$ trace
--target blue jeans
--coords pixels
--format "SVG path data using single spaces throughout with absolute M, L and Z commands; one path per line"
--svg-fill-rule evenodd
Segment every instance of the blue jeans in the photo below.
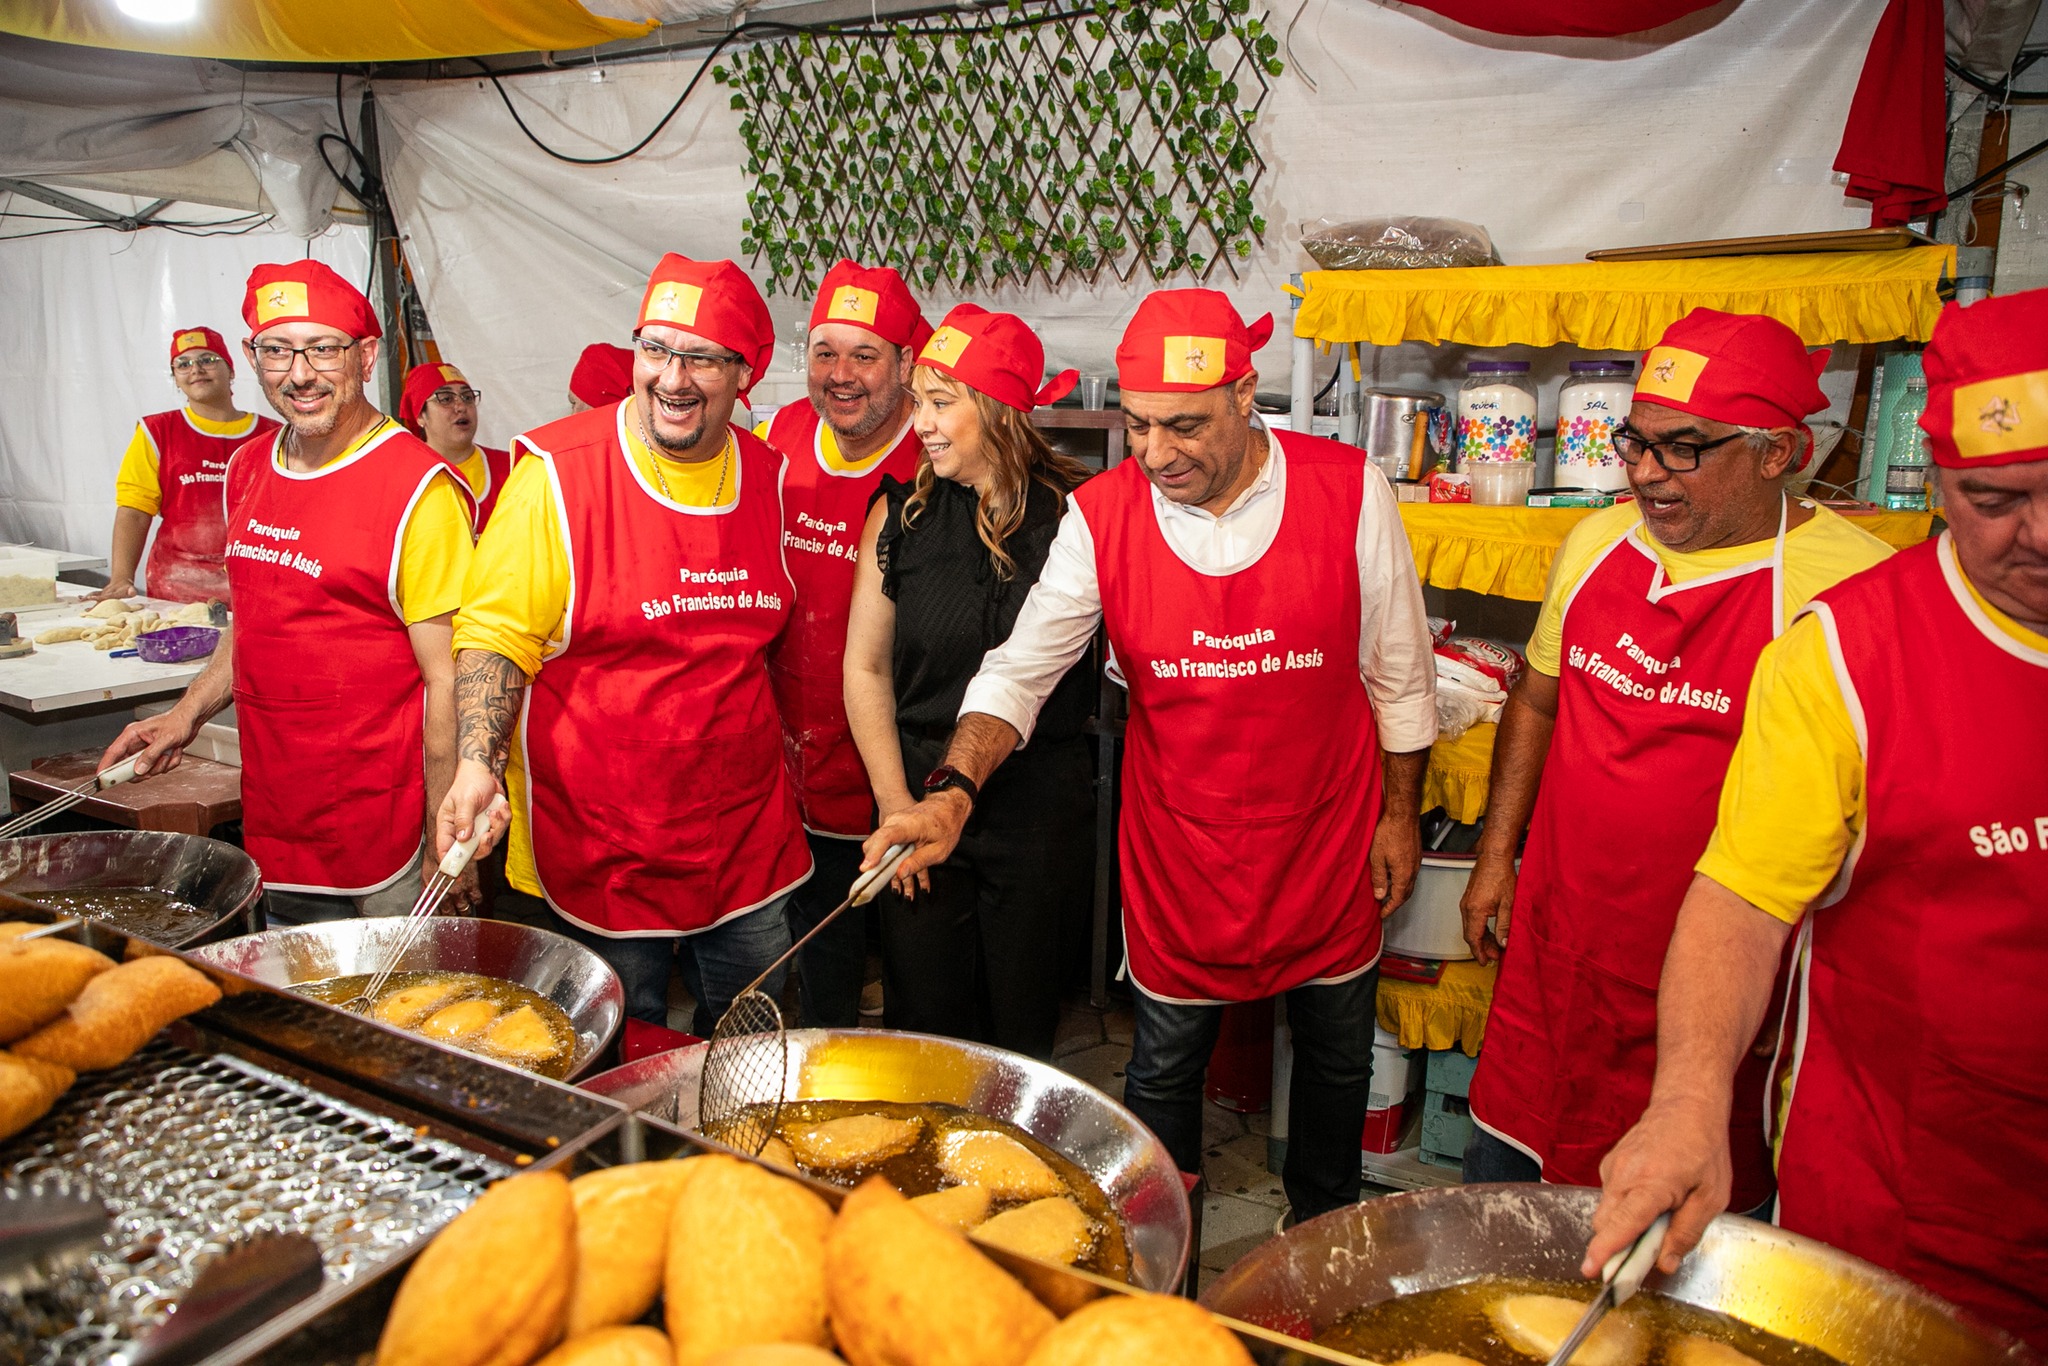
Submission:
M 796 960 L 804 1028 L 852 1028 L 859 1024 L 859 1000 L 865 981 L 867 961 L 866 908 L 850 908 L 800 951 Z M 812 878 L 789 895 L 789 925 L 792 942 L 803 935 L 845 900 L 859 874 L 863 842 L 806 832 L 815 867 Z
M 691 935 L 615 938 L 597 934 L 552 914 L 554 929 L 592 949 L 608 962 L 620 976 L 625 991 L 627 1015 L 647 1023 L 668 1025 L 668 982 L 680 948 L 684 978 L 697 1002 L 690 1033 L 709 1037 L 719 1017 L 743 989 L 790 946 L 786 894 L 758 909 Z M 787 973 L 783 969 L 763 984 L 763 991 L 779 999 Z
M 1475 1124 L 1463 1158 L 1462 1179 L 1467 1183 L 1503 1182 L 1510 1183 L 1531 1183 L 1541 1180 L 1541 1164 L 1522 1151 Z
M 1282 1181 L 1298 1222 L 1358 1202 L 1361 1191 L 1360 1142 L 1368 1103 L 1377 980 L 1377 968 L 1338 985 L 1304 985 L 1285 993 L 1294 1054 L 1289 1111 L 1288 1149 Z M 1163 1003 L 1136 990 L 1133 1052 L 1125 1077 L 1124 1104 L 1161 1139 L 1183 1172 L 1201 1172 L 1203 1083 L 1206 1067 L 1220 1029 L 1222 1006 Z

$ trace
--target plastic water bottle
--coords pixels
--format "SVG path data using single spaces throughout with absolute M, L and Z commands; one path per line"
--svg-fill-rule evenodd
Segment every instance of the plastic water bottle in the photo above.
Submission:
M 1928 506 L 1928 483 L 1931 455 L 1926 435 L 1918 424 L 1927 402 L 1927 385 L 1924 377 L 1911 377 L 1906 382 L 1905 391 L 1891 419 L 1891 439 L 1885 479 L 1884 507 L 1895 510 L 1926 510 Z

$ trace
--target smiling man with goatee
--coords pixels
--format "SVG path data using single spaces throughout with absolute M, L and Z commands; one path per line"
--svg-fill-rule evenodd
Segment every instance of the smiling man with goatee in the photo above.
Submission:
M 740 990 L 789 947 L 786 901 L 812 868 L 783 754 L 782 726 L 771 694 L 766 654 L 792 613 L 793 591 L 782 553 L 784 459 L 730 420 L 735 405 L 773 358 L 773 327 L 763 298 L 737 265 L 668 255 L 656 266 L 638 310 L 631 395 L 520 435 L 524 449 L 481 539 L 455 632 L 461 764 L 440 818 L 443 844 L 463 836 L 503 787 L 511 799 L 507 879 L 527 911 L 596 949 L 621 975 L 630 1017 L 663 1025 L 678 940 L 689 936 L 702 1035 Z

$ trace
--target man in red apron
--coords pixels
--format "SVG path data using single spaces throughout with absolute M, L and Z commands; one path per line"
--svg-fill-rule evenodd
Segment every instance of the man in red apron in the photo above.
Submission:
M 1809 354 L 1794 332 L 1772 319 L 1697 309 L 1673 325 L 1646 356 L 1628 419 L 1615 439 L 1637 500 L 1587 519 L 1559 555 L 1524 678 L 1507 706 L 1496 741 L 1489 814 L 1464 902 L 1467 935 L 1482 962 L 1502 955 L 1486 919 L 1512 924 L 1470 1098 L 1476 1131 L 1466 1152 L 1465 1179 L 1598 1184 L 1600 1161 L 1643 1111 L 1655 1065 L 1657 979 L 1690 870 L 1713 828 L 1715 800 L 1741 725 L 1747 683 L 1759 653 L 1808 597 L 1883 557 L 1886 548 L 1836 515 L 1783 493 L 1782 478 L 1805 460 L 1811 443 L 1801 420 L 1827 406 L 1816 380 L 1827 353 Z M 1750 1211 L 1770 1198 L 1772 1185 L 1761 1113 L 1766 1057 L 1750 1057 L 1737 1087 L 1732 1134 L 1738 1208 Z M 1522 829 L 1530 831 L 1519 877 L 1513 859 Z
M 175 331 L 171 345 L 171 377 L 188 401 L 183 408 L 149 415 L 139 422 L 119 468 L 108 586 L 93 596 L 98 599 L 125 598 L 137 593 L 136 576 L 153 519 L 162 518 L 148 559 L 147 592 L 154 597 L 184 602 L 229 597 L 223 550 L 226 538 L 221 492 L 229 457 L 244 442 L 277 429 L 275 420 L 238 411 L 232 398 L 233 366 L 225 341 L 212 329 L 196 327 Z
M 1795 1014 L 1781 1029 L 1791 1074 L 1778 1160 L 1780 1224 L 1897 1272 L 2035 1346 L 2048 1350 L 2048 947 L 2048 413 L 2048 290 L 1945 309 L 1924 356 L 1929 391 L 1924 417 L 1948 531 L 1821 595 L 1759 662 L 1712 840 L 1684 899 L 1659 992 L 1659 1054 L 1650 1109 L 1610 1157 L 1588 1262 L 1593 1268 L 1665 1210 L 1676 1210 L 1662 1258 L 1672 1268 L 1729 1198 L 1725 1116 L 1742 1047 L 1764 1021 L 1779 953 L 1797 923 Z
M 440 819 L 444 849 L 505 786 L 512 802 L 507 867 L 513 914 L 541 918 L 600 952 L 621 974 L 633 1018 L 663 1026 L 678 941 L 687 936 L 699 1034 L 789 946 L 786 901 L 811 870 L 768 674 L 767 650 L 789 620 L 793 594 L 782 545 L 781 456 L 730 420 L 733 407 L 773 358 L 773 325 L 757 288 L 732 262 L 698 262 L 670 253 L 655 268 L 638 311 L 634 393 L 621 403 L 574 415 L 523 434 L 525 448 L 478 548 L 456 632 L 461 767 Z
M 434 361 L 416 366 L 408 372 L 402 390 L 399 416 L 402 423 L 437 452 L 459 475 L 472 506 L 474 526 L 479 536 L 487 523 L 512 466 L 508 451 L 484 447 L 475 442 L 480 396 L 456 366 Z
M 1135 992 L 1135 1033 L 1123 1098 L 1189 1173 L 1201 1170 L 1201 1084 L 1225 1004 L 1286 994 L 1295 1052 L 1285 1186 L 1298 1219 L 1357 1201 L 1382 917 L 1405 902 L 1420 862 L 1418 808 L 1426 753 L 1435 736 L 1434 675 L 1420 587 L 1388 484 L 1356 448 L 1255 424 L 1252 354 L 1270 335 L 1270 317 L 1248 328 L 1222 293 L 1192 288 L 1157 292 L 1140 305 L 1117 350 L 1119 381 L 1132 458 L 1079 488 L 1013 632 L 971 683 L 944 764 L 925 780 L 926 800 L 888 819 L 865 846 L 869 866 L 893 843 L 918 845 L 896 874 L 900 884 L 952 852 L 984 780 L 1029 734 L 1043 700 L 1104 624 L 1131 696 L 1119 841 L 1127 967 Z
M 139 773 L 169 768 L 207 719 L 234 702 L 241 745 L 245 845 L 263 872 L 273 917 L 290 922 L 403 912 L 416 897 L 423 832 L 455 768 L 452 621 L 470 554 L 467 510 L 444 461 L 370 404 L 364 388 L 374 373 L 380 328 L 366 298 L 326 266 L 307 260 L 252 271 L 242 311 L 252 336 L 243 347 L 286 428 L 242 445 L 231 460 L 225 484 L 227 568 L 236 606 L 233 634 L 169 713 L 127 727 L 101 762 L 145 749 Z M 464 880 L 455 903 L 473 900 L 474 881 Z
M 809 401 L 778 410 L 765 438 L 789 461 L 784 490 L 784 552 L 796 593 L 794 614 L 770 659 L 771 678 L 785 727 L 786 752 L 817 873 L 791 900 L 791 934 L 800 938 L 835 908 L 858 873 L 862 840 L 872 828 L 873 797 L 847 721 L 843 697 L 843 669 L 848 617 L 862 531 L 870 503 L 885 475 L 907 484 L 914 478 L 922 446 L 911 429 L 908 378 L 914 357 L 932 331 L 898 272 L 842 260 L 827 272 L 811 312 L 808 353 Z M 810 942 L 798 957 L 804 1023 L 815 1028 L 857 1025 L 866 963 L 865 919 L 848 913 Z

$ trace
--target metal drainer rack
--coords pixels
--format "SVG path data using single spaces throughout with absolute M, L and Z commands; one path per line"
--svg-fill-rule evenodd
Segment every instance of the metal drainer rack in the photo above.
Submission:
M 452 1219 L 512 1168 L 228 1054 L 201 1055 L 159 1040 L 120 1068 L 82 1078 L 46 1119 L 0 1150 L 0 1179 L 89 1190 L 106 1202 L 115 1219 L 105 1245 L 82 1266 L 15 1299 L 0 1296 L 0 1366 L 114 1363 L 121 1360 L 140 1332 L 161 1322 L 204 1264 L 240 1238 L 266 1231 L 303 1231 L 320 1244 L 328 1286 L 344 1285 L 386 1262 Z

